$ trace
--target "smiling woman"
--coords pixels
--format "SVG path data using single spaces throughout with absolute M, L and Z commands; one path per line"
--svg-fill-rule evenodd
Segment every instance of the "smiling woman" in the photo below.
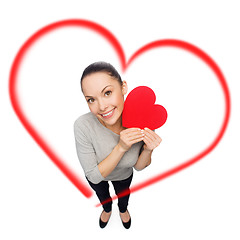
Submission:
M 81 78 L 81 88 L 90 110 L 90 112 L 79 117 L 74 124 L 74 130 L 78 157 L 88 182 L 96 193 L 104 209 L 99 220 L 101 229 L 106 226 L 110 217 L 112 208 L 112 201 L 104 202 L 110 198 L 108 181 L 111 181 L 118 196 L 124 191 L 129 190 L 133 175 L 133 167 L 137 170 L 141 170 L 148 166 L 151 162 L 152 151 L 160 144 L 161 138 L 153 131 L 149 129 L 131 128 L 126 129 L 122 125 L 122 115 L 124 104 L 124 96 L 127 92 L 127 82 L 123 81 L 117 71 L 111 64 L 103 62 L 97 62 L 92 64 L 85 69 Z M 131 218 L 127 208 L 130 194 L 123 197 L 119 197 L 118 204 L 121 219 L 124 227 L 128 229 L 131 224 Z
M 123 89 L 121 92 L 121 87 L 119 83 L 110 76 L 105 73 L 95 73 L 87 76 L 82 83 L 82 86 L 84 94 L 91 112 L 95 115 L 104 126 L 108 125 L 108 128 L 111 128 L 111 130 L 119 134 L 119 131 L 121 131 L 121 122 L 120 116 L 123 109 L 124 99 L 123 95 L 125 94 L 127 88 L 125 82 L 123 82 Z M 96 90 L 101 88 L 101 91 Z

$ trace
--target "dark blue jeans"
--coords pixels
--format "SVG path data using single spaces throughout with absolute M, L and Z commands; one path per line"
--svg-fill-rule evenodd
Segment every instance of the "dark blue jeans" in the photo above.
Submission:
M 132 182 L 133 174 L 130 177 L 124 180 L 118 181 L 111 181 L 113 185 L 115 192 L 118 197 L 118 203 L 119 211 L 122 213 L 126 212 L 129 200 L 130 194 L 127 195 L 119 198 L 119 194 L 124 191 L 129 189 L 131 182 Z M 109 186 L 108 181 L 101 181 L 100 183 L 96 184 L 94 184 L 87 179 L 91 187 L 96 193 L 96 194 L 102 204 L 105 200 L 111 199 L 111 197 L 109 191 Z M 110 212 L 112 209 L 112 201 L 109 202 L 102 205 L 105 212 Z

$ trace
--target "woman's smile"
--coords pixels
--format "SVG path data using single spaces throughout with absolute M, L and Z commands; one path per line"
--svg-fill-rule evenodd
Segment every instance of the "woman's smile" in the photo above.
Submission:
M 116 107 L 110 111 L 107 112 L 103 114 L 99 114 L 105 119 L 108 119 L 112 117 L 114 114 L 115 109 Z

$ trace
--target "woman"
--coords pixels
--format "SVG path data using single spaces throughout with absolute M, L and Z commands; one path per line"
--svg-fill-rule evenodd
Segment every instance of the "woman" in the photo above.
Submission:
M 132 180 L 133 172 L 133 167 L 137 170 L 141 170 L 148 166 L 151 162 L 152 151 L 160 144 L 161 138 L 153 131 L 149 129 L 129 128 L 127 129 L 122 126 L 122 113 L 124 105 L 124 96 L 127 92 L 128 87 L 126 81 L 122 81 L 120 76 L 113 66 L 104 62 L 97 62 L 88 66 L 84 71 L 81 78 L 81 88 L 90 110 L 90 112 L 79 117 L 74 124 L 74 131 L 76 142 L 76 146 L 78 157 L 88 182 L 95 192 L 101 203 L 110 198 L 109 187 L 108 181 L 112 182 L 115 191 L 118 196 L 124 190 L 129 189 Z M 131 218 L 127 208 L 129 199 L 129 195 L 118 199 L 118 205 L 123 226 L 128 229 L 131 224 Z M 106 226 L 111 215 L 112 207 L 112 201 L 102 205 L 103 210 L 100 216 L 99 222 L 101 229 Z

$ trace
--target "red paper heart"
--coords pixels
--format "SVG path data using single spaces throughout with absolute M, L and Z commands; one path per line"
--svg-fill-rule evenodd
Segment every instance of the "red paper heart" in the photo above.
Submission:
M 190 166 L 201 159 L 212 151 L 220 141 L 223 136 L 228 124 L 230 116 L 230 93 L 225 79 L 220 69 L 213 59 L 200 49 L 193 45 L 184 41 L 171 39 L 159 40 L 150 43 L 144 46 L 134 53 L 128 62 L 125 59 L 125 55 L 123 49 L 118 41 L 112 33 L 102 26 L 96 23 L 90 21 L 79 19 L 71 19 L 69 20 L 65 20 L 53 23 L 44 27 L 32 35 L 23 45 L 18 52 L 13 62 L 10 73 L 9 82 L 9 93 L 12 106 L 16 114 L 23 125 L 28 132 L 42 149 L 63 173 L 86 197 L 90 197 L 92 193 L 91 189 L 87 186 L 84 183 L 64 162 L 53 150 L 34 127 L 29 119 L 25 116 L 24 111 L 21 107 L 17 89 L 18 74 L 23 60 L 30 47 L 45 35 L 57 29 L 67 27 L 75 27 L 86 28 L 97 33 L 107 40 L 116 52 L 119 58 L 123 72 L 127 69 L 134 60 L 142 54 L 155 48 L 164 47 L 174 47 L 182 49 L 195 55 L 201 59 L 215 74 L 224 93 L 225 109 L 225 113 L 223 122 L 216 136 L 213 140 L 207 147 L 197 154 L 183 163 L 163 173 L 151 177 L 147 180 L 132 187 L 130 192 L 132 193 L 174 174 Z
M 124 103 L 124 107 L 122 115 L 122 125 L 127 128 L 137 127 L 143 129 L 146 127 L 152 130 L 156 129 L 162 126 L 166 122 L 167 118 L 167 112 L 164 107 L 160 105 L 154 104 L 156 100 L 156 96 L 154 92 L 151 88 L 144 86 L 140 86 L 133 89 L 128 95 Z

